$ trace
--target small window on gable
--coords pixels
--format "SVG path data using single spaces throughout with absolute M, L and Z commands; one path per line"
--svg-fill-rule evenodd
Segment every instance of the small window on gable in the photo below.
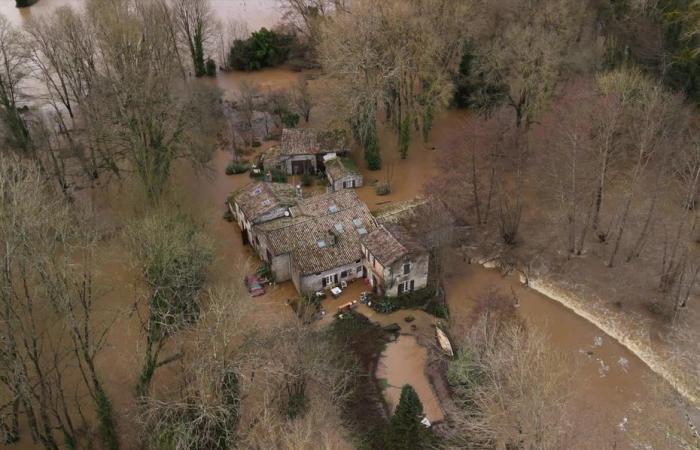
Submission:
M 263 207 L 264 206 L 269 206 L 271 204 L 271 200 L 270 199 L 266 199 L 261 203 Z
M 403 264 L 403 274 L 405 275 L 410 273 L 411 269 L 411 264 L 410 262 L 408 263 Z
M 253 195 L 257 195 L 256 196 L 262 193 L 262 186 L 257 186 L 259 187 L 256 187 L 253 193 Z

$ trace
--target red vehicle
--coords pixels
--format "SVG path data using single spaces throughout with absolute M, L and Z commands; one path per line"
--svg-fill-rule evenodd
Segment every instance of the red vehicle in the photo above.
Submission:
M 254 297 L 260 296 L 265 294 L 265 290 L 260 280 L 257 275 L 253 274 L 246 276 L 244 280 L 247 288 L 250 294 Z

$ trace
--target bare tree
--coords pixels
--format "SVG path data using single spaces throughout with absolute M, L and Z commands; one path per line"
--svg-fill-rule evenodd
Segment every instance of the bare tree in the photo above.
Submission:
M 554 93 L 564 74 L 587 68 L 591 50 L 596 49 L 592 37 L 593 11 L 587 4 L 573 0 L 541 0 L 525 3 L 515 0 L 475 0 L 468 2 L 472 13 L 468 24 L 469 34 L 476 44 L 476 62 L 479 68 L 475 73 L 484 74 L 493 85 L 504 87 L 508 106 L 514 108 L 517 127 L 529 127 Z
M 670 153 L 661 150 L 679 140 L 684 121 L 683 110 L 679 103 L 680 99 L 666 92 L 664 88 L 635 71 L 617 71 L 600 78 L 598 82 L 604 93 L 616 93 L 621 96 L 626 111 L 633 118 L 627 129 L 629 140 L 626 146 L 623 163 L 627 165 L 623 204 L 616 218 L 611 234 L 612 249 L 607 260 L 607 265 L 612 268 L 623 240 L 627 232 L 633 203 L 639 194 L 642 182 L 653 167 L 653 182 L 642 227 L 632 247 L 628 260 L 638 256 L 648 236 L 662 189 L 661 183 L 668 172 Z
M 309 89 L 308 77 L 300 76 L 296 84 L 292 96 L 294 104 L 297 110 L 307 123 L 309 122 L 312 108 L 315 106 Z
M 427 136 L 432 125 L 432 116 L 448 104 L 451 98 L 451 73 L 456 72 L 461 52 L 462 29 L 460 19 L 464 13 L 462 4 L 437 0 L 427 0 L 412 2 L 364 0 L 351 3 L 346 11 L 325 23 L 320 49 L 321 60 L 324 70 L 335 83 L 334 95 L 339 105 L 339 117 L 350 122 L 354 128 L 361 128 L 354 133 L 359 136 L 366 135 L 362 130 L 376 129 L 376 114 L 381 107 L 398 136 L 402 124 L 408 124 L 408 140 L 412 129 L 422 127 Z M 359 141 L 367 149 L 367 142 Z
M 0 112 L 2 116 L 2 124 L 5 129 L 5 141 L 9 147 L 17 150 L 26 156 L 31 156 L 31 143 L 28 125 L 22 113 L 24 97 L 20 87 L 21 82 L 26 78 L 29 72 L 28 59 L 24 50 L 20 33 L 8 20 L 5 16 L 0 15 Z
M 137 303 L 145 303 L 145 317 L 140 318 L 146 341 L 143 367 L 136 388 L 137 396 L 142 399 L 149 394 L 151 381 L 157 368 L 173 362 L 182 357 L 181 351 L 161 359 L 161 352 L 168 341 L 174 334 L 196 320 L 200 311 L 199 301 L 206 278 L 206 270 L 212 258 L 209 240 L 192 220 L 182 214 L 165 207 L 132 224 L 127 230 L 126 238 L 134 258 L 134 263 L 140 270 L 146 285 L 146 290 Z
M 229 53 L 234 41 L 246 39 L 250 33 L 249 32 L 246 23 L 230 18 L 227 22 L 215 21 L 216 47 L 217 58 L 219 62 L 219 67 L 226 72 L 232 70 L 229 58 Z
M 284 18 L 295 27 L 296 32 L 307 40 L 309 45 L 314 49 L 317 47 L 321 39 L 321 28 L 325 20 L 337 13 L 347 11 L 347 0 L 281 0 L 279 3 L 284 14 Z
M 187 84 L 177 77 L 179 66 L 175 43 L 171 39 L 170 24 L 160 5 L 152 3 L 133 5 L 125 1 L 112 3 L 95 0 L 87 8 L 96 33 L 97 51 L 101 58 L 99 82 L 95 83 L 84 105 L 87 131 L 114 163 L 117 171 L 134 171 L 151 200 L 156 201 L 165 189 L 174 161 L 186 160 L 200 168 L 209 160 L 214 149 L 219 128 L 219 93 L 201 84 Z
M 479 308 L 473 317 L 471 328 L 466 334 L 459 353 L 448 369 L 448 378 L 455 392 L 456 407 L 452 414 L 454 424 L 447 438 L 447 448 L 479 448 L 483 446 L 490 448 L 549 449 L 573 448 L 573 423 L 568 399 L 570 394 L 570 376 L 565 359 L 548 345 L 546 336 L 535 329 L 528 328 L 516 318 L 513 306 L 509 299 L 492 292 L 482 295 Z
M 553 202 L 558 215 L 559 228 L 565 231 L 566 251 L 571 255 L 580 255 L 583 251 L 588 233 L 592 226 L 601 186 L 599 180 L 596 146 L 592 140 L 595 125 L 593 117 L 597 114 L 595 96 L 590 84 L 581 81 L 568 87 L 564 96 L 558 100 L 550 113 L 543 117 L 537 134 L 540 147 L 537 152 L 540 159 L 537 164 L 542 170 L 537 177 L 544 184 L 540 188 L 547 193 L 543 194 Z
M 205 66 L 205 53 L 207 44 L 211 41 L 215 26 L 210 4 L 208 0 L 173 0 L 173 16 L 179 36 L 190 53 L 195 76 L 199 77 L 204 75 L 206 71 Z
M 82 411 L 81 398 L 87 394 L 94 407 L 98 436 L 104 448 L 118 449 L 119 442 L 111 406 L 96 366 L 96 360 L 103 346 L 110 323 L 102 323 L 94 317 L 97 296 L 93 273 L 94 268 L 96 236 L 90 222 L 81 220 L 82 211 L 70 207 L 64 196 L 46 189 L 42 175 L 34 164 L 1 157 L 0 162 L 0 223 L 2 247 L 2 276 L 0 280 L 0 313 L 3 345 L 0 381 L 10 403 L 10 426 L 4 439 L 11 441 L 19 439 L 17 423 L 20 412 L 26 421 L 32 439 L 48 449 L 57 449 L 60 441 L 67 442 L 75 448 L 91 448 L 95 436 L 89 431 L 93 425 Z

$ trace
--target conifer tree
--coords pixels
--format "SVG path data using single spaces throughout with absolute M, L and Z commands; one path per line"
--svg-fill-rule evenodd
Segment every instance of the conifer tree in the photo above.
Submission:
M 385 448 L 388 450 L 417 450 L 427 448 L 431 441 L 431 436 L 430 432 L 421 422 L 423 415 L 423 406 L 417 394 L 411 385 L 405 384 L 402 389 L 399 403 L 389 425 L 385 440 Z

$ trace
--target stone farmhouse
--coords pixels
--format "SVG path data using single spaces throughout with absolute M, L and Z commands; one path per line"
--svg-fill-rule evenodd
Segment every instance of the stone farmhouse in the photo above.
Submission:
M 297 193 L 294 187 L 286 183 L 259 183 L 252 183 L 233 193 L 229 202 L 229 208 L 240 228 L 244 244 L 257 245 L 253 230 L 254 225 L 268 222 L 289 215 L 289 208 L 297 203 Z
M 289 175 L 295 175 L 314 174 L 324 169 L 324 156 L 329 155 L 346 156 L 349 151 L 349 144 L 345 130 L 318 131 L 307 129 L 283 129 L 279 145 L 271 148 L 263 157 L 263 163 L 265 170 L 276 169 L 283 171 Z
M 365 278 L 379 294 L 393 296 L 423 287 L 427 284 L 429 254 L 403 230 L 396 226 L 388 227 L 380 224 L 353 190 L 344 189 L 302 199 L 292 186 L 281 183 L 258 182 L 249 185 L 235 192 L 229 200 L 229 207 L 241 230 L 244 242 L 250 244 L 262 260 L 269 264 L 276 281 L 281 282 L 291 280 L 300 294 L 306 295 L 347 282 Z
M 392 297 L 426 287 L 428 282 L 429 252 L 409 234 L 406 229 L 398 225 L 381 225 L 361 240 L 364 263 L 369 282 L 376 294 Z

